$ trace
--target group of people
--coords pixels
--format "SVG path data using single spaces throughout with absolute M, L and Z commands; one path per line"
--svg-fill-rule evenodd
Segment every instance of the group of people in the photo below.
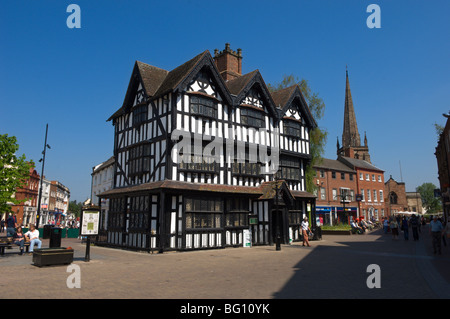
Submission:
M 414 214 L 410 217 L 404 216 L 402 217 L 398 216 L 388 218 L 384 218 L 383 223 L 384 233 L 386 234 L 391 231 L 393 239 L 398 239 L 400 229 L 403 233 L 405 240 L 409 240 L 409 229 L 411 228 L 413 236 L 413 240 L 415 241 L 419 240 L 419 233 L 421 233 L 421 226 L 426 224 L 424 217 L 419 217 Z M 446 247 L 446 238 L 447 234 L 450 234 L 450 229 L 448 223 L 443 222 L 436 214 L 430 222 L 430 233 L 432 237 L 434 254 L 441 254 L 441 241 Z
M 404 238 L 405 240 L 409 240 L 409 228 L 412 228 L 413 240 L 415 241 L 419 240 L 419 234 L 421 231 L 421 225 L 424 224 L 424 218 L 419 217 L 414 214 L 409 218 L 406 216 L 400 217 L 399 215 L 395 216 L 390 216 L 388 220 L 388 218 L 383 218 L 383 223 L 384 233 L 386 234 L 391 231 L 393 239 L 398 239 L 399 234 L 399 230 L 403 230 Z
M 372 221 L 368 220 L 367 221 L 362 218 L 356 218 L 351 220 L 350 224 L 352 228 L 356 233 L 361 234 L 365 233 L 367 230 L 371 230 L 375 228 L 375 224 Z
M 23 255 L 25 243 L 30 242 L 29 252 L 32 253 L 35 246 L 41 248 L 42 243 L 39 237 L 39 231 L 34 227 L 36 225 L 30 224 L 29 230 L 25 233 L 23 233 L 22 226 L 18 225 L 16 215 L 10 215 L 6 221 L 6 227 L 7 237 L 13 237 L 13 243 L 19 246 L 20 250 L 19 254 Z

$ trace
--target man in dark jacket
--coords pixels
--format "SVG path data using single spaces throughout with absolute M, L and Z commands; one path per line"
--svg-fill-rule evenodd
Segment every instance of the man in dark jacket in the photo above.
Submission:
M 17 221 L 16 214 L 12 215 L 10 214 L 7 220 L 7 235 L 8 237 L 12 237 L 14 235 L 16 227 L 17 227 Z

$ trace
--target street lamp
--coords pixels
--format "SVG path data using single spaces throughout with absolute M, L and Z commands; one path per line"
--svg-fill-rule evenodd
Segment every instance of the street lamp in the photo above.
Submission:
M 343 205 L 343 211 L 344 217 L 346 216 L 345 207 L 345 202 L 347 199 L 347 197 L 351 198 L 351 195 L 344 192 L 343 191 L 340 195 L 336 195 L 336 196 L 341 198 L 341 202 Z M 347 222 L 348 224 L 348 219 Z
M 38 203 L 36 219 L 36 226 L 37 230 L 39 228 L 40 216 L 41 203 L 42 191 L 42 185 L 44 173 L 45 157 L 47 148 L 51 149 L 51 148 L 47 143 L 48 124 L 46 124 L 46 131 L 45 135 L 44 148 L 43 153 L 42 151 L 43 157 L 38 162 L 42 162 L 42 166 L 40 182 L 40 187 L 39 192 Z
M 276 206 L 276 220 L 277 218 L 276 225 L 276 249 L 277 251 L 281 250 L 281 245 L 280 226 L 280 218 L 279 213 L 280 215 L 278 200 L 278 180 L 279 179 L 275 178 L 275 182 L 276 182 L 275 186 L 276 194 L 275 192 Z

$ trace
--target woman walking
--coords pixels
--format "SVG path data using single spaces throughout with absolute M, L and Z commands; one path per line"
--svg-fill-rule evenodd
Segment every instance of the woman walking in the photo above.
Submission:
M 390 222 L 390 227 L 392 234 L 392 239 L 397 239 L 398 237 L 398 226 L 399 226 L 397 221 L 396 218 L 392 218 Z
M 308 236 L 311 231 L 309 227 L 308 219 L 306 216 L 301 223 L 303 239 L 303 245 L 301 246 L 305 246 L 305 242 L 307 246 L 310 247 L 309 240 Z

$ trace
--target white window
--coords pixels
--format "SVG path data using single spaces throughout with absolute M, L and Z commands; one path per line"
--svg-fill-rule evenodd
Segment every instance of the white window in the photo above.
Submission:
M 380 202 L 384 202 L 383 190 L 381 190 L 379 191 L 380 197 Z
M 361 193 L 362 197 L 361 201 L 365 201 L 365 196 L 364 189 L 361 189 Z
M 368 200 L 370 203 L 371 201 L 371 194 L 370 190 L 367 190 Z
M 369 181 L 370 181 L 370 177 L 369 174 L 366 174 L 366 180 Z
M 337 195 L 337 189 L 333 189 L 332 192 L 333 200 L 338 200 Z
M 378 175 L 378 182 L 381 182 L 381 175 Z
M 376 181 L 375 176 L 375 174 L 372 174 L 372 181 Z
M 374 202 L 377 202 L 377 191 L 375 190 L 373 190 L 373 196 Z
M 321 200 L 325 200 L 326 198 L 325 193 L 326 189 L 325 188 L 321 188 L 320 191 L 321 196 Z
M 359 173 L 360 177 L 360 180 L 363 180 L 363 173 Z

